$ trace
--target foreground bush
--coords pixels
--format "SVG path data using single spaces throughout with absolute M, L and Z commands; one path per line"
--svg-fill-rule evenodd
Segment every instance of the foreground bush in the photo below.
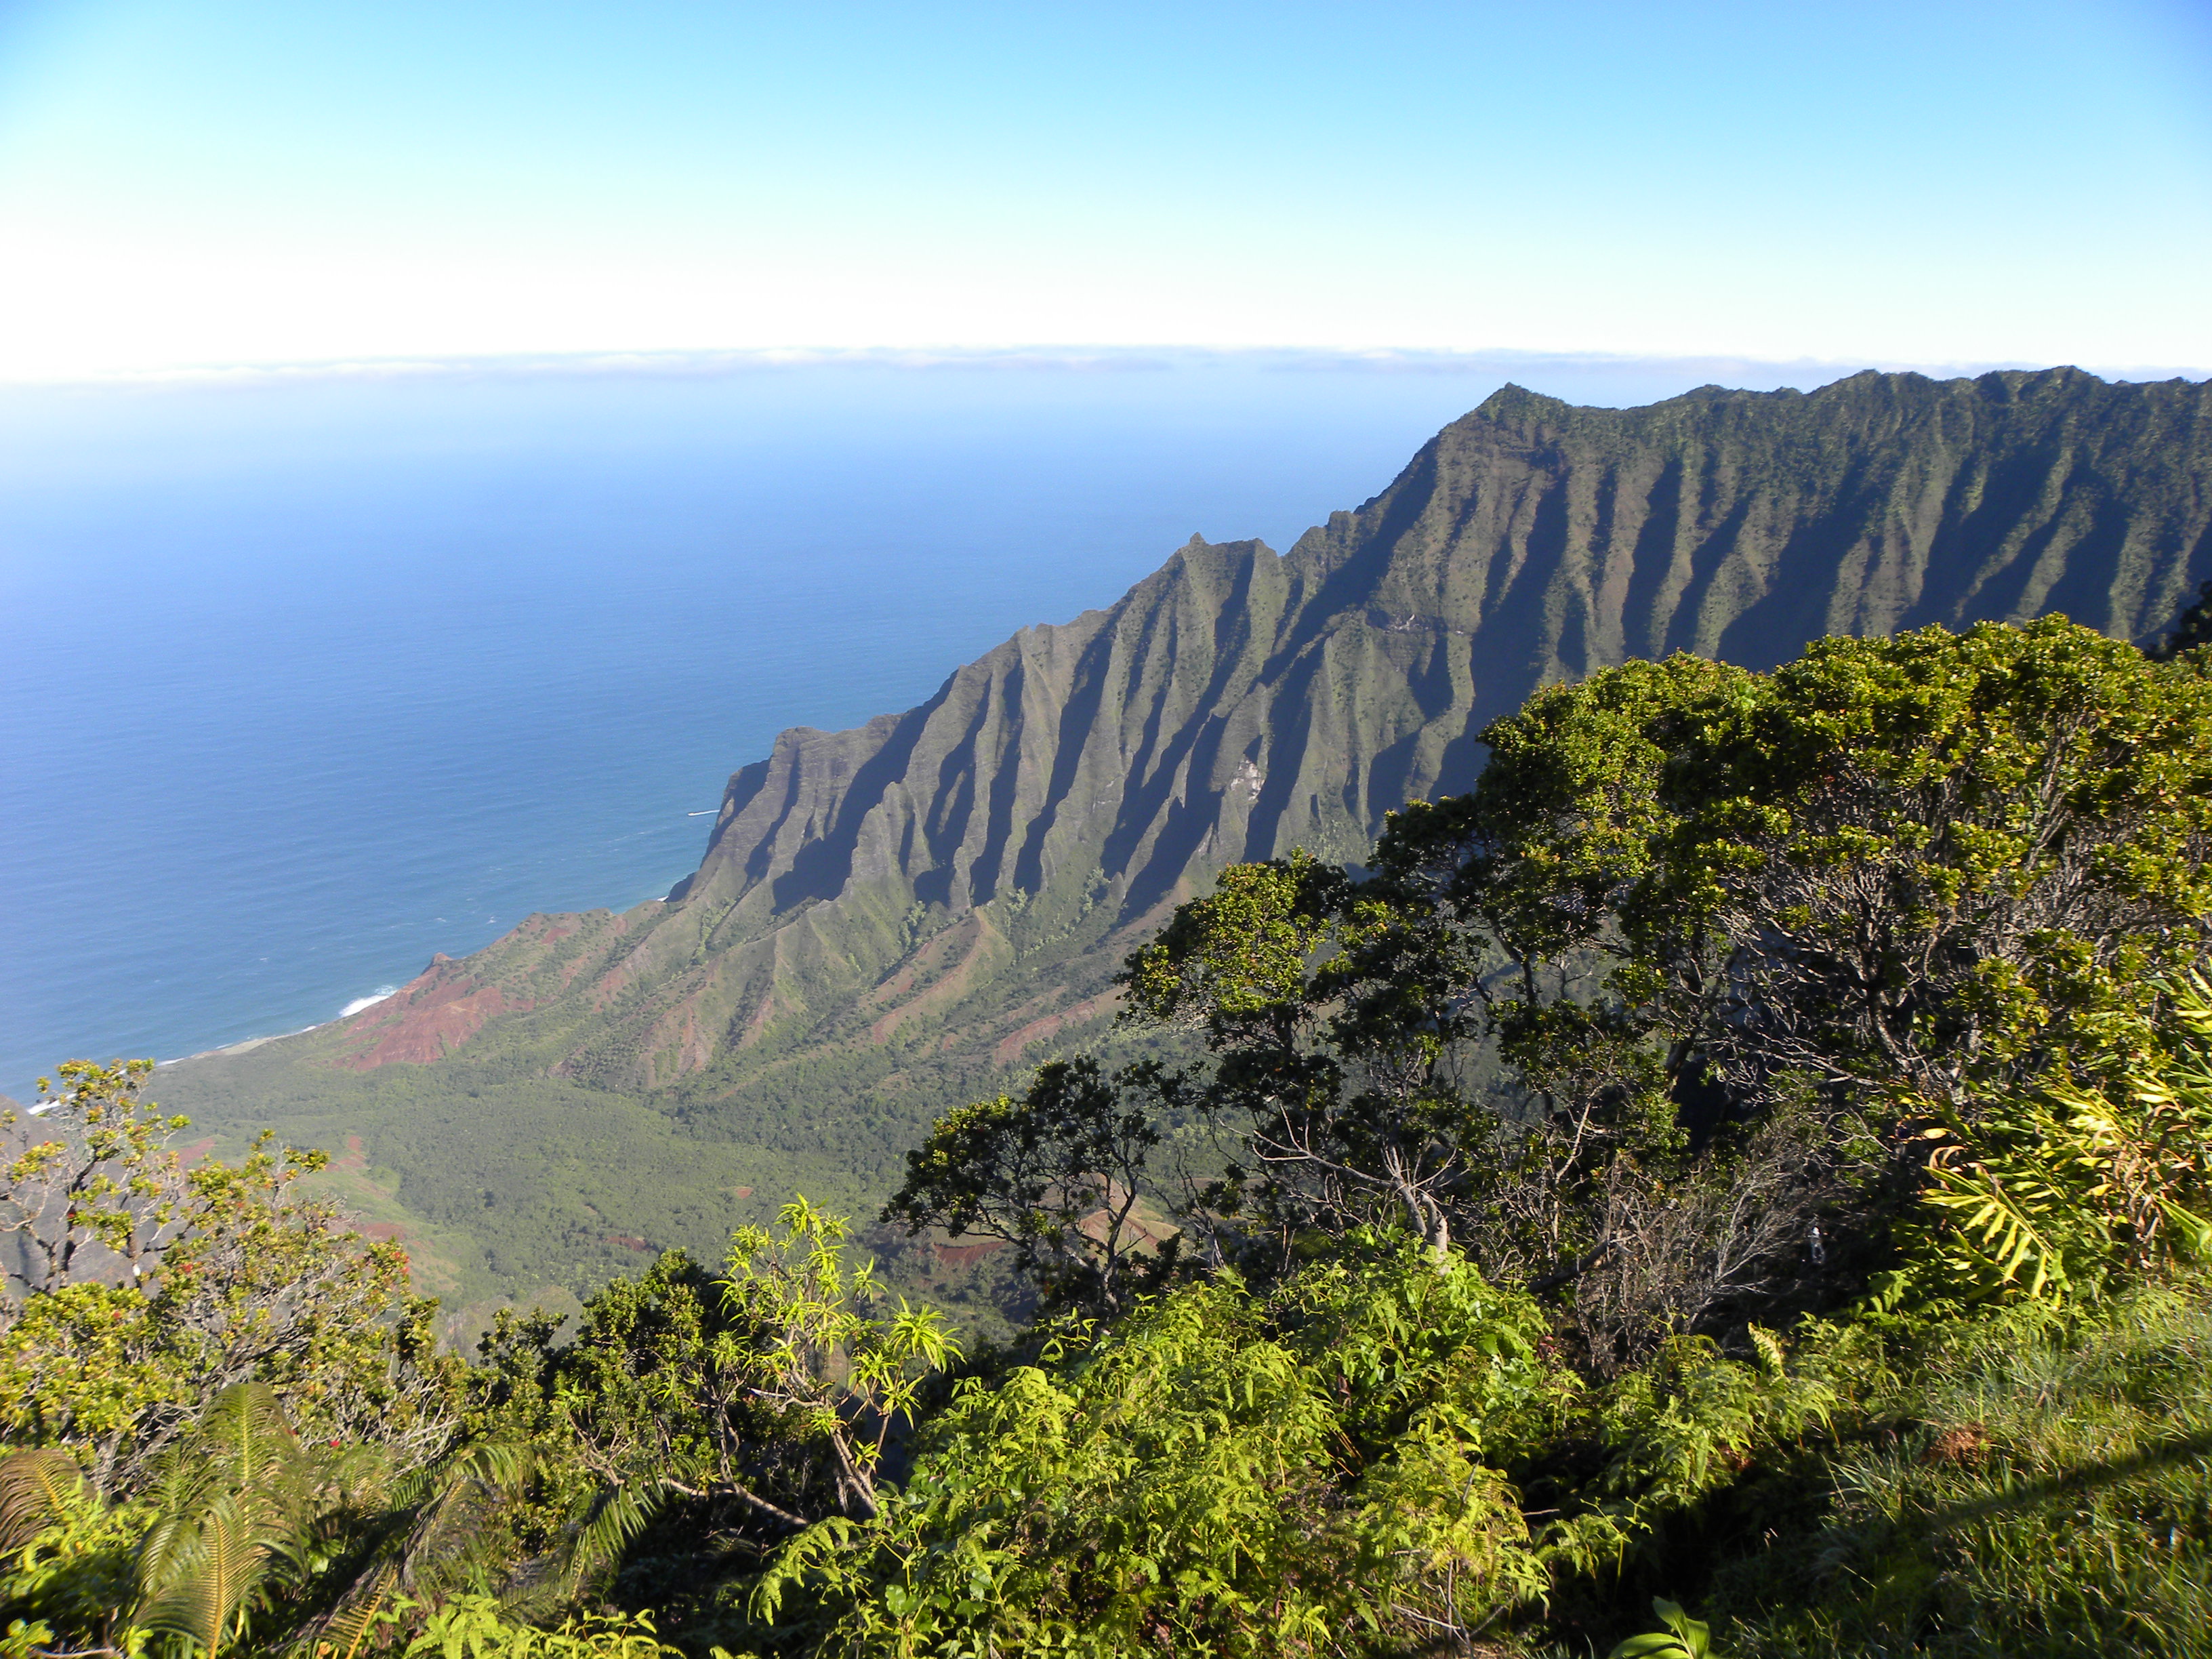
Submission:
M 832 1520 L 805 1532 L 782 1553 L 755 1598 L 763 1616 L 784 1620 L 772 1640 L 826 1653 L 1056 1652 L 1108 1655 L 1152 1646 L 1210 1652 L 1338 1651 L 1395 1637 L 1462 1636 L 1541 1592 L 1545 1569 L 1498 1462 L 1540 1437 L 1561 1410 L 1564 1380 L 1537 1356 L 1543 1321 L 1527 1299 L 1496 1291 L 1463 1264 L 1444 1269 L 1397 1258 L 1364 1267 L 1331 1266 L 1262 1298 L 1230 1278 L 1189 1288 L 1146 1306 L 1062 1365 L 1021 1367 L 995 1387 L 969 1384 L 935 1424 L 910 1481 L 873 1526 Z
M 66 1449 L 103 1495 L 123 1496 L 143 1486 L 167 1449 L 222 1390 L 252 1382 L 272 1388 L 297 1425 L 317 1437 L 375 1441 L 403 1464 L 420 1464 L 443 1449 L 451 1435 L 459 1366 L 434 1350 L 434 1301 L 411 1294 L 404 1249 L 362 1238 L 336 1205 L 301 1193 L 299 1181 L 325 1167 L 326 1156 L 276 1148 L 265 1135 L 235 1167 L 210 1158 L 189 1167 L 170 1141 L 187 1120 L 165 1115 L 143 1092 L 153 1063 L 142 1060 L 106 1067 L 77 1060 L 64 1066 L 56 1105 L 26 1121 L 0 1112 L 10 1157 L 0 1168 L 0 1231 L 14 1251 L 0 1287 L 0 1434 L 6 1444 Z
M 720 1273 L 676 1252 L 595 1295 L 573 1334 L 549 1316 L 501 1317 L 474 1368 L 432 1352 L 400 1259 L 294 1188 L 313 1154 L 184 1168 L 134 1066 L 70 1066 L 60 1111 L 22 1127 L 0 1197 L 11 1280 L 0 1317 L 0 1657 L 648 1659 L 666 1642 L 709 1659 L 988 1656 L 1670 1655 L 2212 1653 L 2212 657 L 2163 665 L 2058 620 L 1823 646 L 1770 677 L 1675 658 L 1548 693 L 1488 732 L 1495 757 L 1475 795 L 1399 814 L 1364 876 L 1297 858 L 1231 868 L 1130 964 L 1136 1010 L 1205 1033 L 1204 1071 L 1069 1063 L 939 1122 L 886 1218 L 998 1237 L 1054 1315 L 1006 1352 L 969 1363 L 935 1314 L 884 1297 L 841 1220 L 797 1200 L 775 1231 L 741 1229 Z

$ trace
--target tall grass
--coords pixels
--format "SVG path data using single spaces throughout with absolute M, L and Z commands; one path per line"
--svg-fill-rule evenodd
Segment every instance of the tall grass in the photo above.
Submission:
M 1706 1602 L 1720 1650 L 1745 1656 L 1936 1655 L 2011 1659 L 2093 1654 L 2212 1655 L 2212 1285 L 2201 1282 L 2143 1288 L 2100 1305 L 2065 1314 L 2027 1308 L 1947 1328 L 1929 1338 L 1913 1363 L 1869 1399 L 1862 1428 L 1807 1474 L 1827 1486 L 1814 1521 L 1718 1567 Z

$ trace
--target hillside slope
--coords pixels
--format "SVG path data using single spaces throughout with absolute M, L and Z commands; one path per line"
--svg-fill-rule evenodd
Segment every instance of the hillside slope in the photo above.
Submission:
M 440 1229 L 467 1283 L 588 1280 L 648 1242 L 712 1246 L 735 1216 L 794 1185 L 854 1205 L 881 1198 L 930 1115 L 1103 1030 L 1119 957 L 1223 864 L 1299 847 L 1357 858 L 1393 805 L 1467 787 L 1482 761 L 1476 732 L 1540 685 L 1677 648 L 1769 666 L 1815 637 L 2064 612 L 2121 638 L 2154 635 L 2212 571 L 2212 386 L 2115 385 L 2060 368 L 1946 382 L 1869 372 L 1807 394 L 1703 391 L 1638 410 L 1582 409 L 1510 386 L 1432 439 L 1383 494 L 1310 532 L 1282 557 L 1257 543 L 1190 544 L 1109 609 L 1023 632 L 952 676 L 927 703 L 842 733 L 794 729 L 731 780 L 702 864 L 663 902 L 614 913 L 535 917 L 465 962 L 441 959 L 395 997 L 335 1027 L 175 1069 L 166 1097 L 224 1130 L 265 1121 L 324 1145 L 360 1136 L 367 1202 Z

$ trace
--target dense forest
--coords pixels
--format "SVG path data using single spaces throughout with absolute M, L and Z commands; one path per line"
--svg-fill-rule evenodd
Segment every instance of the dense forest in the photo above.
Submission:
M 1119 1048 L 1066 1055 L 929 1125 L 883 1214 L 842 1218 L 795 1194 L 709 1262 L 672 1249 L 591 1294 L 574 1317 L 510 1310 L 467 1356 L 443 1346 L 401 1244 L 364 1237 L 310 1181 L 325 1158 L 266 1140 L 234 1162 L 180 1151 L 185 1124 L 149 1100 L 150 1066 L 70 1063 L 9 1134 L 6 1329 L 0 1336 L 0 1643 L 11 1659 L 188 1655 L 700 1656 L 2212 1654 L 2212 656 L 2201 613 L 2151 653 L 2060 618 L 1821 641 L 1768 672 L 1681 653 L 1545 689 L 1480 732 L 1488 759 L 1468 792 L 1405 805 L 1356 863 L 1285 854 L 1230 866 L 1126 957 Z M 881 1285 L 858 1229 L 962 1240 L 1019 1283 L 1020 1328 L 992 1343 Z

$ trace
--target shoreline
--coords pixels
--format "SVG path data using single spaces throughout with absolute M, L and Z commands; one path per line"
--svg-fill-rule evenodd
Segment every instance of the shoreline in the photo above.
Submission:
M 166 1067 L 196 1060 L 240 1055 L 267 1044 L 321 1029 L 328 1025 L 340 1023 L 339 1018 L 314 1024 L 289 1031 L 246 1039 L 237 1042 L 156 1061 L 156 1068 Z

